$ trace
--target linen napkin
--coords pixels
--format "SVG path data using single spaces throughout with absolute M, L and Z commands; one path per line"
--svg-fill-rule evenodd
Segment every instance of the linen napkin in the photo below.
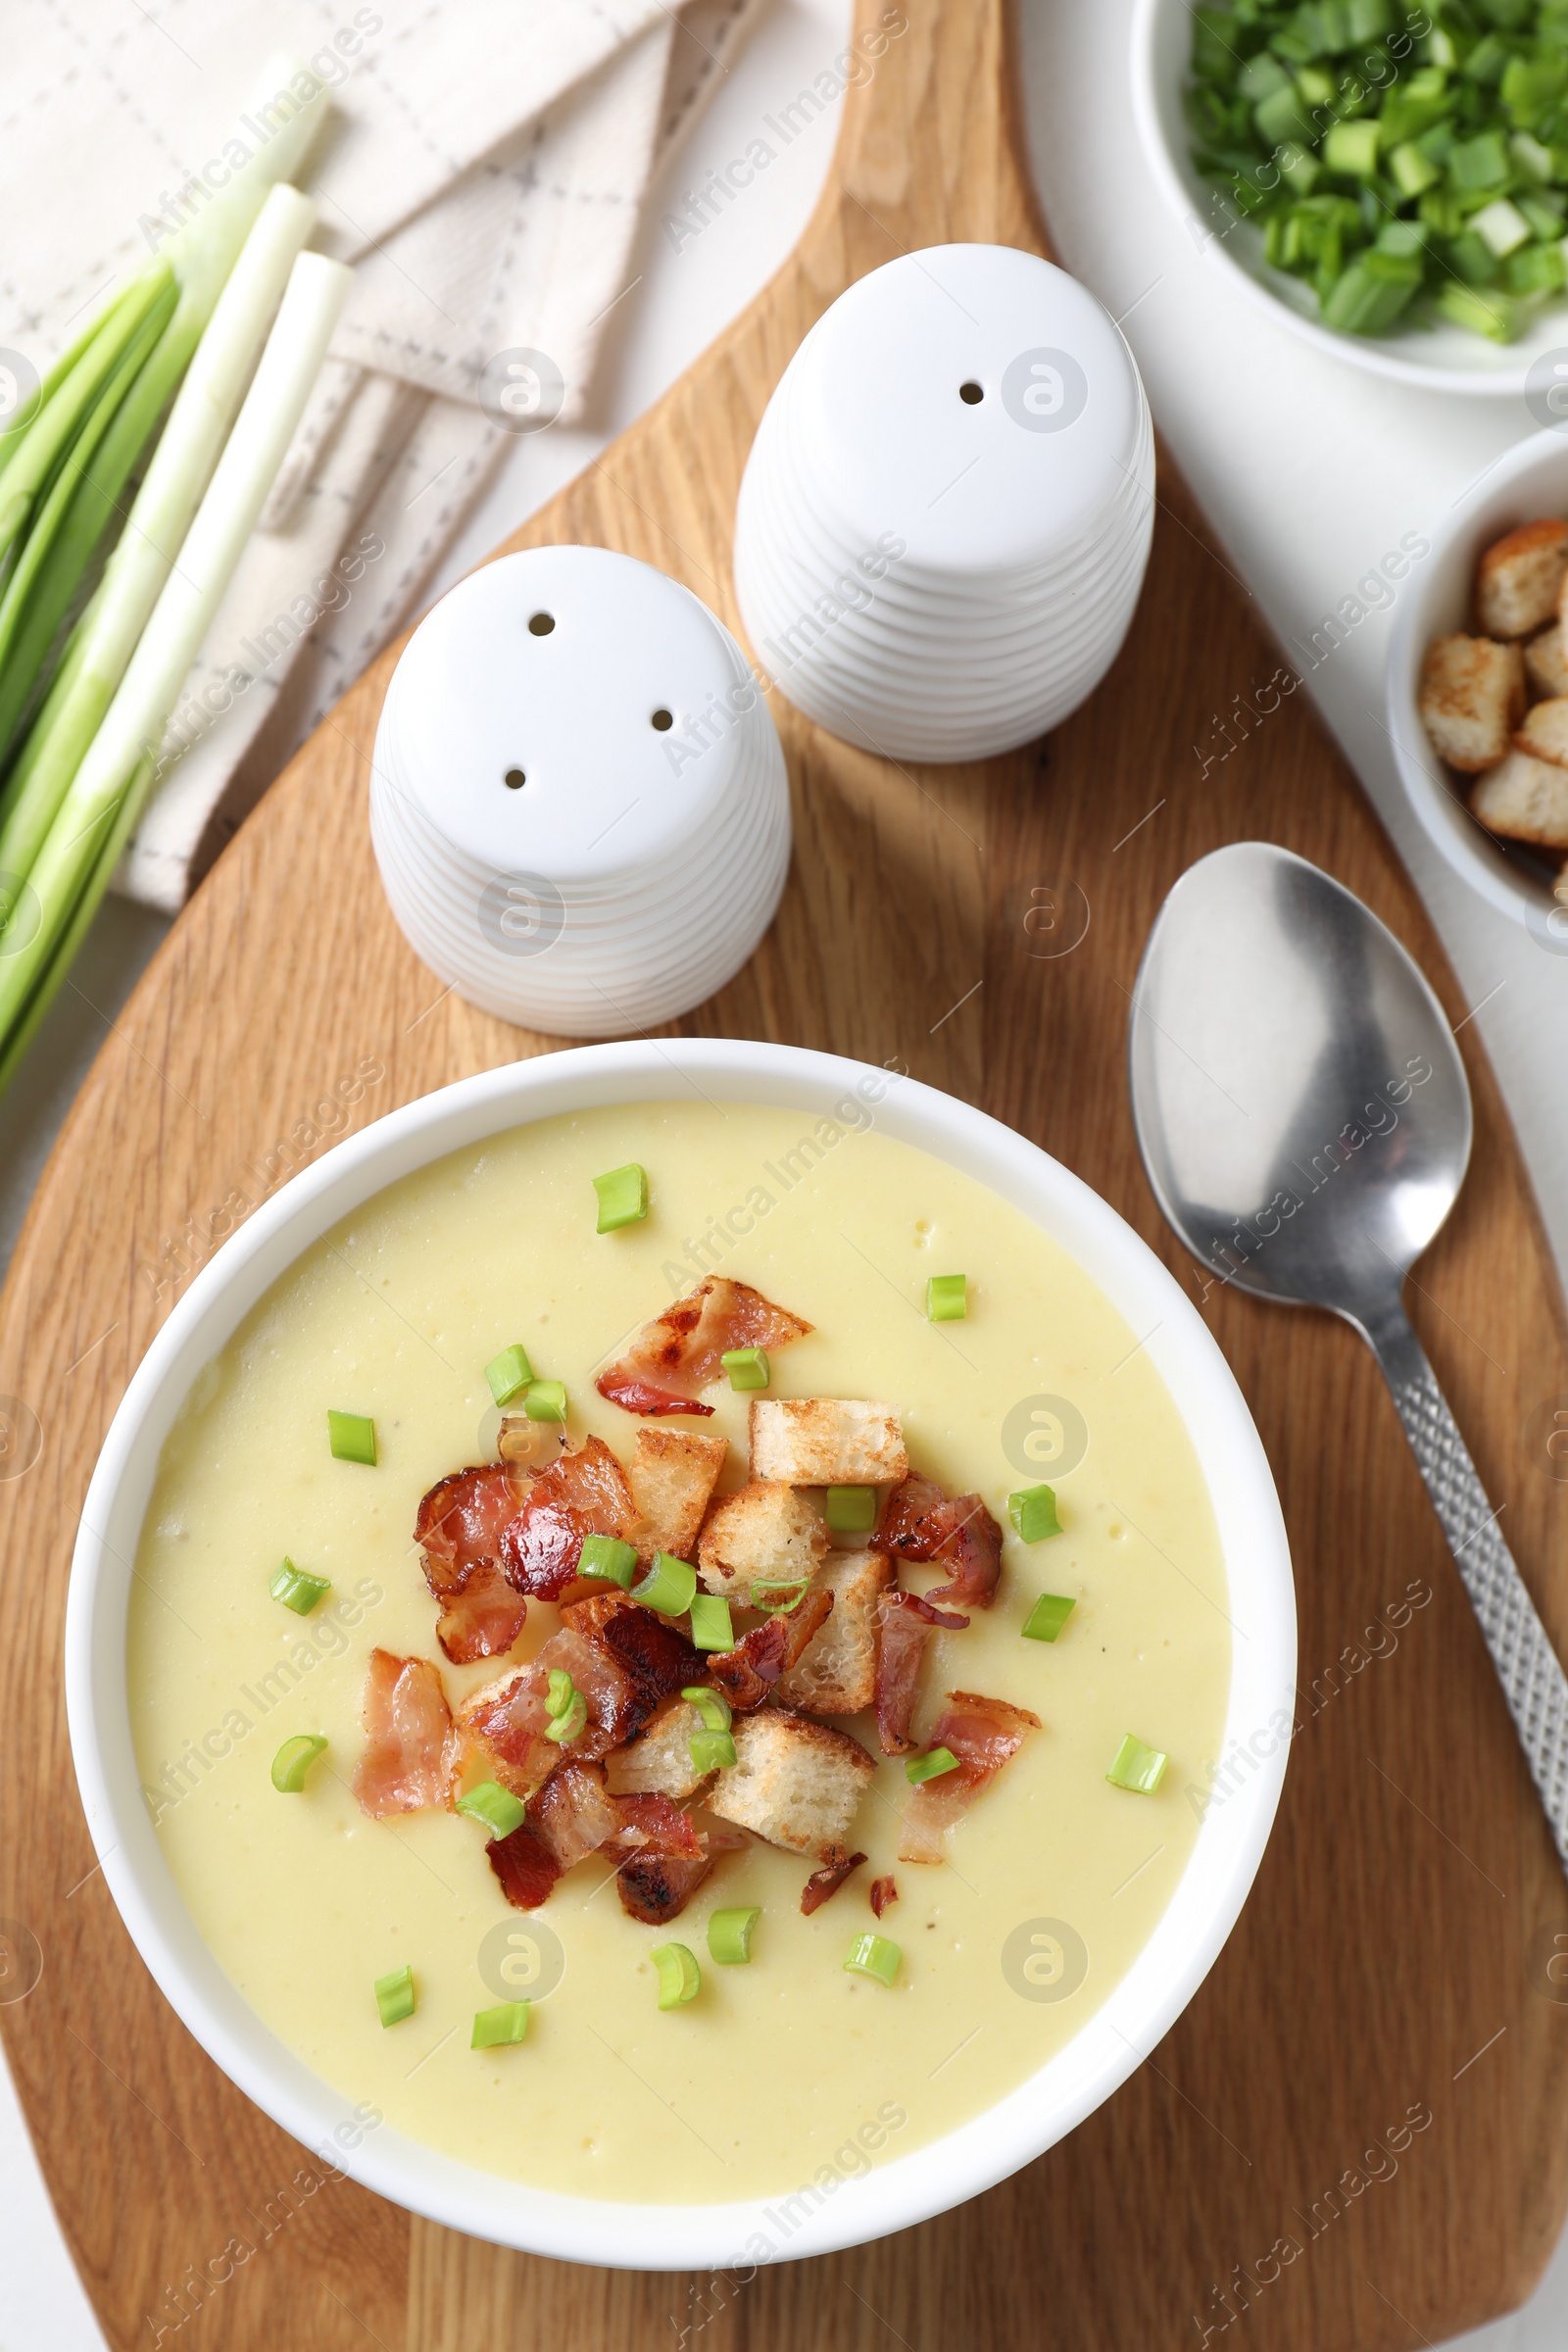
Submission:
M 20 12 L 8 28 L 16 105 L 0 121 L 0 194 L 8 223 L 8 343 L 42 370 L 107 290 L 186 220 L 319 83 L 330 92 L 330 113 L 299 177 L 322 208 L 315 244 L 356 265 L 356 281 L 313 400 L 172 722 L 159 785 L 125 853 L 116 887 L 173 912 L 285 759 L 384 642 L 417 611 L 433 570 L 513 435 L 580 414 L 607 317 L 622 290 L 649 182 L 716 81 L 752 0 L 465 0 L 461 10 L 392 0 L 352 11 L 329 0 L 172 0 L 127 12 L 114 0 L 79 0 L 72 12 Z

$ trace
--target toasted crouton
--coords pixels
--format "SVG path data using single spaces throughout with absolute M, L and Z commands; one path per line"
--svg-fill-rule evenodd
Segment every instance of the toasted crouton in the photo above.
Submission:
M 1536 704 L 1527 712 L 1514 738 L 1515 747 L 1538 760 L 1548 761 L 1568 769 L 1568 698 L 1554 697 Z
M 699 1541 L 698 1565 L 704 1587 L 748 1604 L 754 1579 L 783 1580 L 811 1578 L 827 1548 L 828 1535 L 819 1511 L 787 1484 L 755 1480 L 719 1501 L 711 1511 Z
M 892 1580 L 892 1567 L 887 1555 L 871 1549 L 830 1553 L 819 1571 L 816 1583 L 833 1593 L 833 1610 L 791 1669 L 778 1682 L 775 1692 L 781 1703 L 818 1715 L 855 1713 L 874 1703 L 878 1598 Z
M 1568 524 L 1554 517 L 1521 525 L 1486 549 L 1479 562 L 1476 584 L 1477 616 L 1481 632 L 1490 637 L 1519 638 L 1538 628 L 1553 615 L 1568 567 Z
M 1472 786 L 1468 802 L 1475 816 L 1492 831 L 1512 838 L 1558 850 L 1568 850 L 1568 769 L 1516 749 Z
M 898 1416 L 893 1406 L 851 1399 L 808 1398 L 753 1399 L 750 1417 L 751 1474 L 754 1479 L 782 1481 L 795 1486 L 894 1485 L 908 1475 L 908 1460 Z
M 726 1439 L 655 1428 L 637 1432 L 634 1455 L 628 1474 L 631 1491 L 643 1524 L 634 1534 L 640 1561 L 647 1566 L 661 1549 L 678 1558 L 689 1558 L 729 1447 Z
M 1523 648 L 1528 684 L 1542 696 L 1554 698 L 1568 695 L 1568 639 L 1560 620 L 1544 630 Z
M 607 1760 L 607 1783 L 612 1795 L 660 1792 L 678 1802 L 692 1794 L 708 1776 L 693 1767 L 690 1745 L 692 1736 L 707 1728 L 696 1706 L 682 1699 L 652 1724 L 645 1736 L 611 1753 Z
M 1419 696 L 1420 714 L 1436 751 L 1453 766 L 1467 772 L 1482 772 L 1503 758 L 1525 706 L 1523 658 L 1518 647 L 1455 633 L 1436 639 L 1429 649 L 1423 668 Z
M 769 1708 L 736 1718 L 733 1729 L 738 1763 L 720 1772 L 706 1800 L 710 1811 L 792 1851 L 825 1860 L 847 1854 L 855 1816 L 875 1767 L 872 1758 L 853 1738 L 829 1726 L 781 1709 Z

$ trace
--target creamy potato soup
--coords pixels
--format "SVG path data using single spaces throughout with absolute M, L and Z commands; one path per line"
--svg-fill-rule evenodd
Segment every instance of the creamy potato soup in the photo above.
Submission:
M 1208 1494 L 1175 1405 L 1132 1332 L 1065 1250 L 974 1181 L 878 1132 L 858 1098 L 831 1113 L 676 1102 L 550 1118 L 456 1153 L 384 1191 L 298 1259 L 198 1379 L 165 1448 L 137 1555 L 126 1663 L 140 1775 L 170 1867 L 208 1946 L 267 2026 L 335 2088 L 431 2148 L 509 2179 L 593 2198 L 704 2202 L 823 2189 L 971 2120 L 1064 2047 L 1118 1983 L 1170 1901 L 1198 1833 L 1203 1761 L 1218 1755 L 1231 1665 L 1225 1574 Z M 657 1559 L 645 1535 L 633 1575 L 663 1612 L 602 1577 L 539 1598 L 562 1555 L 502 1537 L 488 1636 L 515 1636 L 499 1654 L 445 1655 L 416 1516 L 437 1483 L 474 1464 L 529 1498 L 552 1464 L 602 1461 L 616 1493 L 647 1431 L 728 1441 L 701 1537 Z M 608 1366 L 654 1380 L 640 1331 L 707 1278 L 736 1363 L 654 1418 L 599 1393 Z M 810 1711 L 813 1649 L 789 1647 L 829 1585 L 843 1599 L 809 1637 L 875 1702 L 843 1714 Z M 599 1846 L 559 1869 L 539 1775 L 580 1757 L 569 1826 Z M 730 1648 L 692 1650 L 685 1556 L 730 1613 Z M 631 1615 L 663 1648 L 600 1675 L 594 1643 Z M 630 1223 L 599 1233 L 594 1177 L 631 1168 Z M 534 1385 L 507 1398 L 508 1471 L 488 1368 L 517 1348 Z M 333 1454 L 328 1412 L 373 1424 L 373 1462 Z M 273 1758 L 302 1734 L 317 1737 L 296 1788 L 274 1787 Z M 732 1387 L 752 1370 L 760 1312 L 771 1312 L 765 1390 Z M 480 1786 L 498 1819 L 452 1809 L 449 1790 Z M 767 1481 L 747 1477 L 753 1404 L 772 1409 L 755 1425 Z M 536 1596 L 509 1623 L 518 1560 Z M 896 1594 L 947 1593 L 934 1622 Z M 427 1787 L 397 1741 L 426 1740 Z M 801 1905 L 809 1878 L 837 1882 L 809 1914 Z M 473 2047 L 476 2015 L 509 2038 Z M 640 1543 L 607 1536 L 612 1566 Z M 358 1423 L 333 1442 L 368 1450 Z

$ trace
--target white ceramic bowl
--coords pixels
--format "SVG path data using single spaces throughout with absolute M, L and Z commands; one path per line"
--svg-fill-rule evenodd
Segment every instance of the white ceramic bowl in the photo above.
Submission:
M 1432 531 L 1432 555 L 1415 570 L 1391 633 L 1387 672 L 1388 725 L 1404 793 L 1428 834 L 1452 869 L 1501 912 L 1524 923 L 1541 945 L 1556 953 L 1568 953 L 1568 914 L 1552 897 L 1551 882 L 1558 860 L 1504 845 L 1477 822 L 1463 802 L 1464 781 L 1439 759 L 1420 720 L 1417 699 L 1424 654 L 1434 636 L 1472 626 L 1472 586 L 1476 560 L 1488 544 L 1518 523 L 1548 515 L 1568 515 L 1568 429 L 1551 428 L 1531 436 L 1490 468 Z
M 1524 398 L 1534 363 L 1568 352 L 1568 296 L 1544 306 L 1516 342 L 1502 347 L 1445 321 L 1377 338 L 1352 335 L 1322 324 L 1315 297 L 1303 282 L 1264 262 L 1262 231 L 1237 219 L 1193 166 L 1183 101 L 1190 65 L 1192 26 L 1190 0 L 1137 0 L 1131 51 L 1133 106 L 1139 136 L 1161 195 L 1189 236 L 1247 297 L 1320 350 L 1376 374 L 1429 390 Z
M 753 2234 L 779 2239 L 763 2203 L 617 2205 L 549 2193 L 471 2169 L 382 2127 L 349 2146 L 335 2139 L 349 2105 L 261 2024 L 208 1949 L 182 1904 L 138 1788 L 125 1684 L 125 1633 L 131 1569 L 162 1446 L 197 1373 L 302 1250 L 379 1189 L 442 1155 L 522 1123 L 602 1104 L 665 1100 L 689 1081 L 709 1101 L 759 1102 L 819 1111 L 856 1091 L 883 1131 L 957 1167 L 1034 1218 L 1075 1255 L 1137 1331 L 1177 1402 L 1207 1478 L 1226 1561 L 1236 1643 L 1223 1756 L 1250 1745 L 1254 1769 L 1223 1802 L 1208 1805 L 1192 1858 L 1150 1943 L 1075 2039 L 1007 2097 L 948 2136 L 848 2181 L 779 2245 L 780 2258 L 818 2254 L 908 2227 L 988 2187 L 1052 2146 L 1110 2095 L 1167 2032 L 1219 1954 L 1256 1873 L 1283 1783 L 1296 1666 L 1294 1592 L 1285 1530 L 1264 1453 L 1238 1388 L 1212 1338 L 1177 1283 L 1125 1223 L 1076 1177 L 1006 1128 L 937 1091 L 848 1060 L 777 1046 L 723 1040 L 666 1040 L 571 1049 L 486 1072 L 399 1109 L 343 1143 L 267 1200 L 197 1277 L 150 1347 L 112 1424 L 86 1498 L 73 1567 L 66 1630 L 66 1688 L 73 1751 L 85 1812 L 107 1883 L 140 1953 L 175 2011 L 219 2066 L 283 2128 L 386 2198 L 464 2232 L 559 2258 L 661 2270 L 737 2267 Z

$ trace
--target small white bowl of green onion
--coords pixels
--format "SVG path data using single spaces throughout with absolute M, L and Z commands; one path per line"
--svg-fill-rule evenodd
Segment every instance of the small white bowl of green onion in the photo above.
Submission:
M 1526 397 L 1568 345 L 1568 0 L 1223 0 L 1194 7 L 1186 0 L 1139 0 L 1133 47 L 1133 102 L 1145 147 L 1163 195 L 1194 240 L 1250 297 L 1306 339 L 1369 370 L 1427 389 Z

